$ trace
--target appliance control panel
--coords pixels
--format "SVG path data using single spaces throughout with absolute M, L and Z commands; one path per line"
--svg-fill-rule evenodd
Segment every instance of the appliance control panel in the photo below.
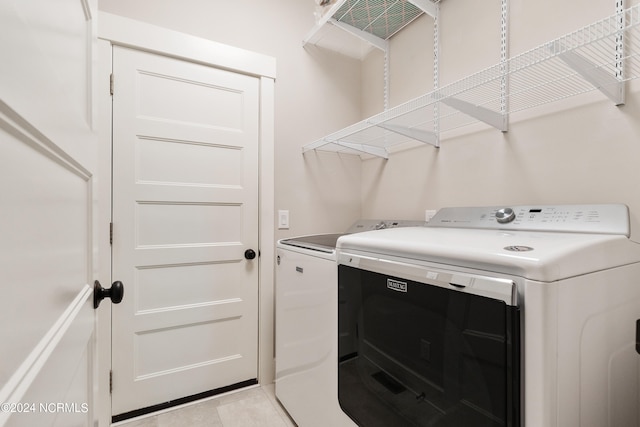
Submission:
M 361 219 L 353 224 L 346 232 L 348 234 L 360 232 L 378 230 L 390 228 L 424 226 L 428 223 L 424 221 L 408 220 L 383 220 Z
M 630 230 L 628 209 L 626 205 L 620 204 L 596 204 L 592 205 L 539 205 L 517 206 L 467 207 L 444 208 L 439 210 L 426 226 L 431 227 L 470 228 L 487 229 L 545 231 L 556 232 L 572 232 L 629 235 Z

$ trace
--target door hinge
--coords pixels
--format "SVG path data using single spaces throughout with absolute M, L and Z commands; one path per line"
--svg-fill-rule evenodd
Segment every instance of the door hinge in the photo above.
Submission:
M 109 235 L 110 245 L 112 245 L 113 241 L 113 224 L 111 221 L 110 226 Z
M 114 76 L 112 72 L 110 75 L 110 95 L 114 95 Z
M 112 394 L 113 388 L 113 372 L 114 371 L 110 370 L 109 377 L 109 393 Z

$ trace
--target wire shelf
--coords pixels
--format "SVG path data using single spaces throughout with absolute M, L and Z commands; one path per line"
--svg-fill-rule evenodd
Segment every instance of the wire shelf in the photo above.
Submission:
M 640 77 L 640 4 L 618 13 L 441 88 L 416 98 L 336 132 L 303 147 L 303 152 L 312 149 L 372 154 L 387 158 L 390 147 L 415 140 L 439 146 L 440 133 L 476 123 L 483 122 L 506 132 L 508 115 L 595 90 L 599 90 L 617 105 L 624 103 L 624 83 Z

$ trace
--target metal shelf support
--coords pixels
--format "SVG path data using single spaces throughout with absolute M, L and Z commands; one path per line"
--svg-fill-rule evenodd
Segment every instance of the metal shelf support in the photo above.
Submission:
M 415 140 L 433 145 L 437 147 L 439 141 L 436 133 L 428 131 L 415 128 L 397 125 L 388 124 L 384 123 L 378 123 L 374 125 L 395 133 L 403 135 Z
M 477 105 L 452 97 L 442 98 L 440 102 L 453 108 L 462 113 L 466 114 L 495 128 L 502 131 L 507 131 L 507 121 L 505 115 Z
M 575 52 L 568 51 L 558 54 L 558 57 L 570 67 L 582 76 L 582 77 L 614 102 L 616 106 L 624 104 L 624 82 L 611 75 L 592 62 Z
M 435 19 L 438 14 L 438 7 L 436 3 L 440 1 L 440 0 L 433 1 L 429 0 L 407 0 L 411 3 L 433 18 Z

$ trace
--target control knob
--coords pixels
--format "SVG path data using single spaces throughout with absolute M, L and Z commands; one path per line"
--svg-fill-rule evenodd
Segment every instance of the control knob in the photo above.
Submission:
M 514 220 L 516 216 L 514 211 L 510 208 L 502 208 L 497 211 L 495 215 L 497 222 L 502 224 L 507 223 L 508 223 Z

